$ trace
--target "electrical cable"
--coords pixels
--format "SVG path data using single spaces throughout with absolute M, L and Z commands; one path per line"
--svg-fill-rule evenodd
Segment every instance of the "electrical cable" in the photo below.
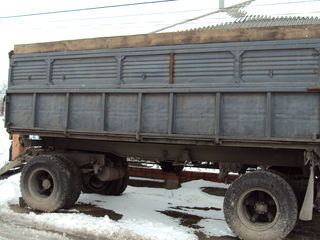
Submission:
M 113 5 L 96 7 L 86 8 L 75 9 L 63 10 L 56 11 L 46 12 L 35 13 L 18 15 L 5 16 L 1 17 L 0 15 L 0 19 L 18 18 L 22 17 L 26 17 L 44 15 L 54 14 L 63 13 L 76 12 L 83 11 L 87 11 L 94 10 L 111 8 L 124 7 L 140 5 L 153 4 L 157 3 L 170 2 L 179 1 L 177 0 L 158 0 L 156 1 L 142 2 L 125 4 Z
M 124 7 L 138 5 L 150 4 L 168 2 L 175 2 L 179 0 L 158 0 L 156 1 L 146 2 L 142 2 L 127 4 L 114 5 L 98 7 L 75 9 L 56 11 L 49 12 L 35 13 L 19 15 L 6 16 L 0 17 L 0 19 L 3 19 L 16 18 L 33 16 L 46 15 L 60 13 L 76 12 L 103 9 L 120 7 Z M 298 0 L 300 1 L 282 2 L 275 3 L 259 4 L 251 6 L 249 5 L 248 7 L 272 6 L 282 5 L 286 5 L 299 3 L 314 2 L 320 2 L 320 0 Z M 233 9 L 237 9 L 240 7 L 236 6 L 232 6 L 224 8 L 229 10 Z M 126 17 L 131 15 L 122 15 L 118 16 L 106 17 L 107 18 L 111 18 Z M 158 12 L 160 13 L 156 13 L 144 14 L 145 16 L 159 14 L 163 14 L 167 12 Z M 75 19 L 78 20 L 85 20 L 85 18 L 81 18 L 79 19 Z M 193 10 L 191 11 L 186 11 L 189 12 L 195 11 Z M 241 3 L 240 3 L 236 5 L 243 4 Z M 201 11 L 202 9 L 198 10 Z
M 151 16 L 163 14 L 170 14 L 183 13 L 190 12 L 203 11 L 206 9 L 201 9 L 197 10 L 182 11 L 164 12 L 157 12 L 142 14 L 121 15 L 117 16 L 98 17 L 94 18 L 82 18 L 67 20 L 50 20 L 46 22 L 51 24 L 59 22 L 63 23 L 68 22 L 77 22 L 83 20 L 89 21 L 92 20 L 106 19 L 123 18 L 130 17 L 147 16 Z M 291 4 L 304 3 L 311 2 L 309 3 L 316 2 L 320 2 L 319 0 L 298 0 L 300 1 L 283 2 L 271 3 L 252 5 L 247 5 L 245 8 L 251 7 L 264 6 L 286 5 Z M 192 20 L 188 20 L 185 22 L 191 25 L 196 25 L 198 24 L 194 21 L 214 14 L 211 12 L 205 16 L 201 15 L 203 17 L 196 17 L 197 19 Z M 167 25 L 169 24 L 167 19 L 160 21 L 154 21 L 153 24 L 155 26 Z M 290 13 L 280 14 L 280 13 L 270 17 L 294 15 L 298 15 L 301 13 Z M 232 17 L 228 18 L 224 17 L 215 17 L 214 19 L 222 21 L 227 19 L 228 21 L 232 20 Z M 320 13 L 320 11 L 314 11 L 312 12 L 304 12 L 303 15 L 310 14 L 315 14 Z M 234 20 L 248 16 L 246 15 L 238 15 L 237 17 L 233 17 Z M 236 6 L 231 6 L 224 9 L 239 9 L 239 6 L 235 7 Z M 12 23 L 19 26 L 23 25 L 28 23 L 23 22 L 19 23 Z M 102 25 L 98 23 L 98 26 L 106 26 L 105 21 Z M 126 25 L 125 23 L 116 25 L 119 26 Z M 172 24 L 171 27 L 165 27 L 165 29 L 172 28 Z M 87 27 L 91 28 L 90 23 Z M 182 24 L 181 22 L 175 25 Z M 224 12 L 226 11 L 221 11 L 217 10 L 220 12 Z M 159 31 L 153 31 L 158 33 Z M 141 2 L 137 4 L 142 4 Z M 213 25 L 216 23 L 212 23 Z M 168 2 L 168 0 L 165 1 Z M 155 1 L 158 2 L 160 1 Z M 146 2 L 149 3 L 151 2 Z

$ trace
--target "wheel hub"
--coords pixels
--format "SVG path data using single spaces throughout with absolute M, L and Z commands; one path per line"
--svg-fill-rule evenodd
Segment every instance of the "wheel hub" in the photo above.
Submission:
M 240 218 L 244 225 L 245 225 L 249 228 L 254 230 L 259 229 L 261 230 L 266 229 L 270 229 L 276 222 L 279 216 L 278 211 L 278 205 L 275 198 L 271 192 L 265 189 L 261 188 L 252 188 L 243 193 L 240 197 L 238 204 L 238 209 L 239 209 L 238 213 Z
M 261 215 L 267 213 L 268 211 L 268 206 L 265 202 L 259 201 L 257 201 L 254 206 L 254 209 L 256 213 Z
M 51 185 L 51 183 L 49 179 L 44 179 L 42 182 L 42 186 L 45 190 L 50 189 Z

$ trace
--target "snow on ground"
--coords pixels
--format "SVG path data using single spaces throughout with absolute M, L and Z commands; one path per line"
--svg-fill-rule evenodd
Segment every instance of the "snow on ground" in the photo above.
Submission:
M 209 236 L 218 236 L 233 235 L 225 222 L 222 209 L 223 201 L 223 197 L 214 196 L 206 193 L 201 190 L 202 187 L 209 187 L 226 188 L 228 185 L 200 180 L 184 183 L 181 188 L 174 190 L 168 190 L 160 188 L 134 187 L 130 185 L 122 196 L 104 196 L 96 194 L 81 194 L 77 204 L 91 204 L 101 208 L 112 210 L 116 213 L 124 216 L 119 221 L 111 220 L 108 216 L 102 217 L 93 217 L 80 212 L 76 209 L 72 209 L 66 212 L 50 213 L 37 214 L 33 212 L 21 214 L 14 211 L 9 206 L 18 204 L 18 200 L 21 195 L 19 188 L 19 180 L 20 174 L 19 174 L 4 180 L 0 180 L 0 216 L 31 222 L 39 227 L 48 227 L 57 231 L 84 235 L 91 234 L 101 237 L 101 236 L 112 239 L 129 239 L 176 240 L 194 240 L 198 239 L 194 232 L 201 232 Z M 196 224 L 199 229 L 194 228 L 181 223 L 181 218 L 174 218 L 169 215 L 165 214 L 165 211 L 200 216 L 199 220 Z M 1 150 L 0 148 L 1 163 L 7 160 L 9 144 L 8 136 L 3 128 L 1 128 Z

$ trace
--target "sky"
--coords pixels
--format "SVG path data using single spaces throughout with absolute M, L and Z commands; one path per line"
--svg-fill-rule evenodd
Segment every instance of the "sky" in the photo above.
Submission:
M 100 37 L 107 36 L 127 35 L 149 33 L 170 25 L 211 12 L 217 11 L 219 7 L 219 0 L 107 0 L 57 0 L 53 1 L 33 0 L 24 1 L 22 0 L 11 0 L 2 2 L 0 10 L 0 30 L 1 34 L 0 43 L 0 83 L 6 82 L 8 73 L 8 52 L 13 49 L 15 44 L 52 41 L 72 39 Z M 257 0 L 246 10 L 252 14 L 265 14 L 268 8 L 273 15 L 279 15 L 288 13 L 292 15 L 315 16 L 320 15 L 320 1 L 310 0 Z M 190 27 L 195 27 L 214 24 L 232 20 L 224 12 L 207 18 Z M 91 10 L 29 16 L 19 17 L 11 17 L 13 16 L 49 12 L 77 9 L 102 7 L 106 8 L 91 9 Z M 225 0 L 225 8 L 242 2 L 245 0 Z M 287 2 L 291 2 L 289 11 Z M 180 27 L 171 31 L 181 30 Z

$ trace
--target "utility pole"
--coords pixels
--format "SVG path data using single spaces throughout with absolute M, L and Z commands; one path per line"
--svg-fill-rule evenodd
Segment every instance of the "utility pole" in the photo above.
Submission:
M 225 9 L 224 8 L 224 2 L 226 1 L 223 0 L 219 0 L 219 10 Z

